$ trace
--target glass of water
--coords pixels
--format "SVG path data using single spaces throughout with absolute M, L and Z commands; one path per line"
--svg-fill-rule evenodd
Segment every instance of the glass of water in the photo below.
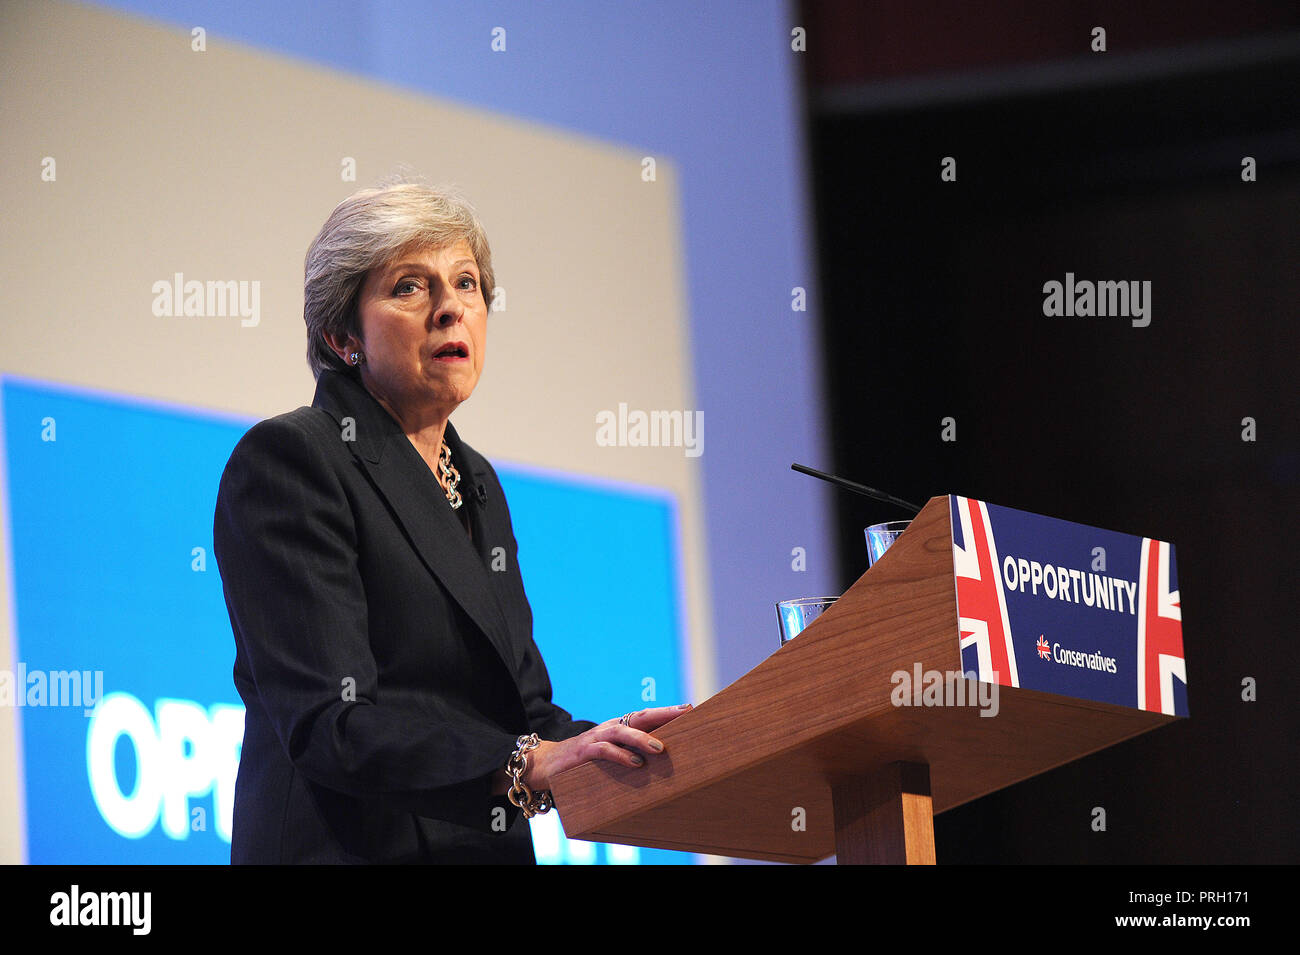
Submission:
M 872 566 L 907 528 L 910 524 L 911 520 L 903 520 L 880 523 L 866 527 L 865 532 L 868 554 L 868 567 Z
M 780 629 L 781 645 L 783 645 L 803 631 L 817 617 L 839 598 L 836 597 L 813 597 L 786 600 L 777 602 L 776 606 Z

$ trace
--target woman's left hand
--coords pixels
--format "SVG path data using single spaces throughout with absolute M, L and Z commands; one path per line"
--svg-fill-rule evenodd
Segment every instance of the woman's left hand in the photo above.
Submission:
M 557 742 L 542 741 L 537 748 L 528 754 L 528 769 L 524 775 L 524 783 L 534 791 L 549 789 L 554 776 L 570 768 L 592 760 L 604 760 L 631 767 L 644 765 L 644 755 L 654 755 L 664 752 L 664 745 L 650 733 L 691 709 L 691 703 L 678 706 L 646 709 L 629 714 L 625 723 L 619 718 L 608 720 L 577 736 Z

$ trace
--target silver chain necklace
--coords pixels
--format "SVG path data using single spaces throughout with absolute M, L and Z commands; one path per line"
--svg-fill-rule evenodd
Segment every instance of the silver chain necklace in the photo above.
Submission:
M 441 447 L 439 462 L 441 475 L 446 483 L 445 490 L 446 496 L 453 510 L 461 508 L 462 498 L 457 489 L 460 479 L 459 471 L 451 464 L 451 452 L 444 439 Z

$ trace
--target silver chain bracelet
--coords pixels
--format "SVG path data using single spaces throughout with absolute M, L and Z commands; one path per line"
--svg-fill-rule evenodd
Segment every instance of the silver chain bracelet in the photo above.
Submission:
M 507 794 L 510 802 L 521 810 L 526 818 L 546 813 L 553 807 L 553 797 L 549 790 L 534 792 L 522 782 L 522 778 L 527 769 L 527 753 L 537 748 L 540 744 L 537 733 L 518 736 L 516 748 L 507 763 L 506 770 L 511 779 L 511 786 Z

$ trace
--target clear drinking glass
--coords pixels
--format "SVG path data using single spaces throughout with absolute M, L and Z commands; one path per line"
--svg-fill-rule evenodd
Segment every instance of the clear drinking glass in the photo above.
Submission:
M 776 606 L 780 629 L 781 645 L 794 638 L 833 603 L 838 597 L 813 597 L 786 600 L 777 602 Z
M 868 554 L 868 567 L 872 566 L 907 528 L 910 524 L 911 520 L 903 520 L 880 523 L 866 527 L 865 532 Z

